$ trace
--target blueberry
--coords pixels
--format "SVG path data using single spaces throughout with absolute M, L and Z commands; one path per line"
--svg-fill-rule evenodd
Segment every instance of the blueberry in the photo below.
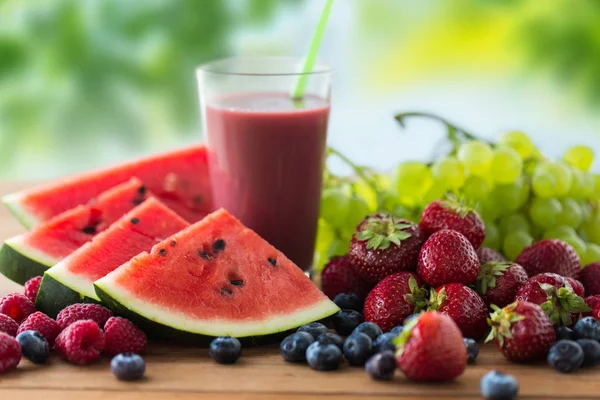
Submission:
M 584 360 L 584 353 L 582 348 L 577 342 L 568 340 L 560 340 L 552 346 L 547 356 L 548 363 L 560 372 L 566 373 L 571 372 L 579 368 L 582 364 Z
M 493 370 L 484 375 L 480 382 L 480 390 L 483 397 L 490 400 L 508 400 L 516 398 L 519 388 L 518 383 L 514 376 L 502 373 L 495 370 Z
M 386 351 L 390 351 L 395 352 L 395 345 L 392 341 L 398 336 L 392 332 L 388 332 L 379 336 L 373 343 L 373 352 L 378 353 Z
M 344 309 L 349 309 L 357 311 L 362 313 L 363 307 L 363 302 L 357 294 L 353 293 L 340 293 L 334 297 L 334 302 L 339 308 Z
M 358 333 L 354 333 L 344 341 L 343 352 L 350 365 L 357 366 L 363 366 L 372 354 L 373 352 L 371 338 L 365 334 L 360 332 Z
M 411 314 L 404 319 L 403 324 L 405 325 L 412 319 L 420 315 L 418 314 L 420 313 L 414 313 L 412 314 Z
M 49 349 L 49 345 L 45 337 L 35 330 L 26 330 L 17 335 L 16 339 L 20 344 L 23 356 L 35 364 L 42 364 L 46 362 L 49 356 L 50 351 Z
M 363 333 L 370 337 L 372 341 L 376 340 L 379 336 L 383 334 L 383 333 L 380 327 L 376 324 L 372 322 L 363 322 L 355 328 L 355 329 L 352 333 L 352 334 L 357 333 Z
M 581 347 L 583 351 L 584 355 L 584 360 L 581 366 L 584 367 L 593 367 L 600 364 L 600 343 L 594 340 L 590 339 L 578 339 L 577 342 Z
M 226 336 L 227 337 L 219 337 L 213 340 L 210 344 L 209 349 L 209 353 L 212 358 L 218 363 L 223 364 L 233 364 L 240 358 L 242 349 L 241 344 L 239 340 L 235 338 Z
M 556 337 L 557 341 L 560 340 L 576 340 L 576 336 L 572 329 L 568 327 L 562 326 L 560 326 L 555 328 Z
M 280 344 L 280 352 L 284 360 L 291 362 L 300 362 L 306 360 L 306 351 L 309 345 L 314 342 L 313 336 L 309 333 L 305 331 L 294 333 L 286 337 Z
M 400 334 L 403 330 L 403 325 L 399 325 L 399 326 L 394 327 L 390 332 L 395 334 L 396 336 Z
M 128 381 L 139 380 L 144 376 L 145 370 L 145 361 L 141 356 L 131 353 L 122 353 L 113 357 L 111 361 L 111 371 L 119 380 Z
M 309 346 L 306 352 L 306 358 L 310 367 L 316 370 L 326 371 L 338 369 L 342 359 L 342 352 L 335 344 L 321 344 L 320 342 L 316 341 Z
M 320 343 L 324 345 L 327 344 L 333 344 L 337 346 L 341 350 L 342 348 L 344 343 L 344 339 L 342 337 L 335 333 L 326 333 L 321 335 L 320 335 L 318 339 L 317 339 Z
M 304 325 L 299 328 L 298 328 L 297 332 L 306 332 L 310 333 L 313 337 L 315 339 L 316 339 L 321 335 L 329 332 L 329 330 L 326 326 L 321 323 L 317 322 L 311 322 L 311 323 Z
M 374 379 L 379 380 L 391 380 L 394 374 L 396 367 L 396 359 L 394 353 L 391 351 L 385 351 L 374 355 L 368 359 L 365 365 L 365 369 L 368 374 Z
M 600 342 L 600 323 L 592 317 L 584 317 L 575 324 L 574 331 L 578 339 L 592 339 Z
M 469 364 L 474 363 L 476 360 L 478 356 L 479 352 L 479 346 L 475 340 L 470 338 L 464 338 L 463 340 L 466 347 L 467 353 L 467 360 Z
M 341 310 L 332 317 L 333 324 L 336 331 L 339 335 L 343 336 L 347 336 L 351 334 L 357 326 L 364 322 L 364 318 L 362 314 L 354 310 Z

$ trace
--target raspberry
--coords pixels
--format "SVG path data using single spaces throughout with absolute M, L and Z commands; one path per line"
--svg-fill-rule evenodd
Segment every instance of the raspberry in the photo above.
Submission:
M 33 278 L 32 278 L 25 283 L 24 286 L 24 295 L 30 299 L 34 304 L 41 284 L 42 278 L 41 276 L 37 276 Z
M 104 326 L 108 319 L 114 315 L 111 311 L 100 305 L 96 304 L 79 303 L 68 306 L 59 313 L 56 320 L 62 330 L 63 330 L 73 323 L 80 320 L 93 320 L 100 326 Z
M 594 306 L 592 313 L 592 317 L 596 320 L 600 322 L 600 303 Z
M 132 322 L 126 319 L 118 317 L 111 317 L 106 323 L 104 327 L 105 335 L 106 339 L 105 344 L 105 354 L 114 355 L 121 353 L 130 353 L 141 354 L 146 350 L 147 340 L 145 333 L 134 325 Z
M 17 332 L 19 326 L 18 323 L 8 316 L 3 314 L 0 314 L 0 332 L 2 332 L 14 337 L 16 336 Z
M 20 326 L 18 330 L 17 334 L 29 330 L 33 330 L 38 331 L 41 335 L 45 337 L 48 343 L 51 348 L 54 344 L 56 337 L 60 334 L 61 330 L 57 322 L 41 312 L 35 312 L 28 317 Z
M 15 338 L 12 337 L 5 333 L 0 333 L 0 375 L 6 372 L 16 368 L 19 363 L 21 359 L 21 347 Z
M 0 313 L 7 315 L 20 324 L 23 320 L 36 311 L 35 307 L 31 300 L 23 295 L 18 293 L 12 293 L 5 296 L 0 299 Z
M 57 336 L 55 343 L 55 349 L 62 358 L 74 364 L 85 365 L 97 360 L 104 348 L 105 338 L 104 334 L 95 321 L 91 320 L 80 320 L 71 324 Z

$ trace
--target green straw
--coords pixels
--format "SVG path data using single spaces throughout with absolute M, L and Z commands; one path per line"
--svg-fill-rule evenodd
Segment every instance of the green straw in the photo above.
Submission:
M 291 96 L 293 100 L 299 100 L 304 97 L 304 93 L 308 78 L 307 74 L 312 71 L 316 61 L 318 51 L 322 41 L 333 2 L 333 0 L 326 0 L 325 6 L 323 10 L 311 43 L 307 57 L 305 59 L 302 69 L 295 86 L 292 91 Z

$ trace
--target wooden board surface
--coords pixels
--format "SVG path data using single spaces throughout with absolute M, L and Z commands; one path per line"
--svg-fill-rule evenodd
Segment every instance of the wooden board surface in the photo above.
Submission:
M 345 364 L 339 371 L 324 373 L 311 370 L 308 366 L 286 363 L 279 357 L 277 346 L 248 349 L 244 349 L 242 359 L 233 366 L 219 366 L 210 359 L 206 348 L 181 347 L 173 345 L 151 344 L 147 356 L 147 379 L 134 383 L 119 383 L 109 372 L 109 360 L 105 358 L 93 365 L 85 367 L 72 366 L 54 357 L 44 366 L 35 366 L 23 360 L 16 371 L 0 377 L 0 399 L 37 399 L 52 400 L 99 399 L 123 400 L 190 399 L 207 398 L 221 400 L 235 399 L 256 400 L 304 400 L 322 397 L 329 400 L 382 399 L 479 399 L 479 381 L 484 374 L 494 368 L 514 374 L 519 379 L 521 399 L 550 399 L 567 398 L 572 399 L 600 399 L 600 368 L 567 375 L 557 373 L 543 363 L 536 365 L 520 365 L 507 363 L 492 345 L 484 346 L 476 365 L 469 366 L 465 374 L 454 382 L 445 384 L 411 384 L 398 373 L 392 382 L 377 382 L 370 380 L 361 368 L 351 368 Z M 0 212 L 0 239 L 4 239 L 24 231 L 2 206 Z M 0 295 L 15 291 L 22 291 L 21 287 L 0 276 Z M 24 185 L 0 183 L 0 195 L 16 190 Z

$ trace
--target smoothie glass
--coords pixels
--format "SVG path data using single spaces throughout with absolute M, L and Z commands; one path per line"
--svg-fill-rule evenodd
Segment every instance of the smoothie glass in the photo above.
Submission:
M 197 71 L 203 127 L 207 143 L 212 190 L 215 206 L 224 208 L 282 252 L 305 271 L 310 269 L 313 257 L 326 149 L 326 139 L 330 102 L 331 70 L 318 64 L 310 73 L 300 74 L 301 59 L 270 57 L 239 57 L 215 61 L 200 67 Z M 291 100 L 290 93 L 296 82 L 302 75 L 306 79 L 305 94 L 301 100 Z

